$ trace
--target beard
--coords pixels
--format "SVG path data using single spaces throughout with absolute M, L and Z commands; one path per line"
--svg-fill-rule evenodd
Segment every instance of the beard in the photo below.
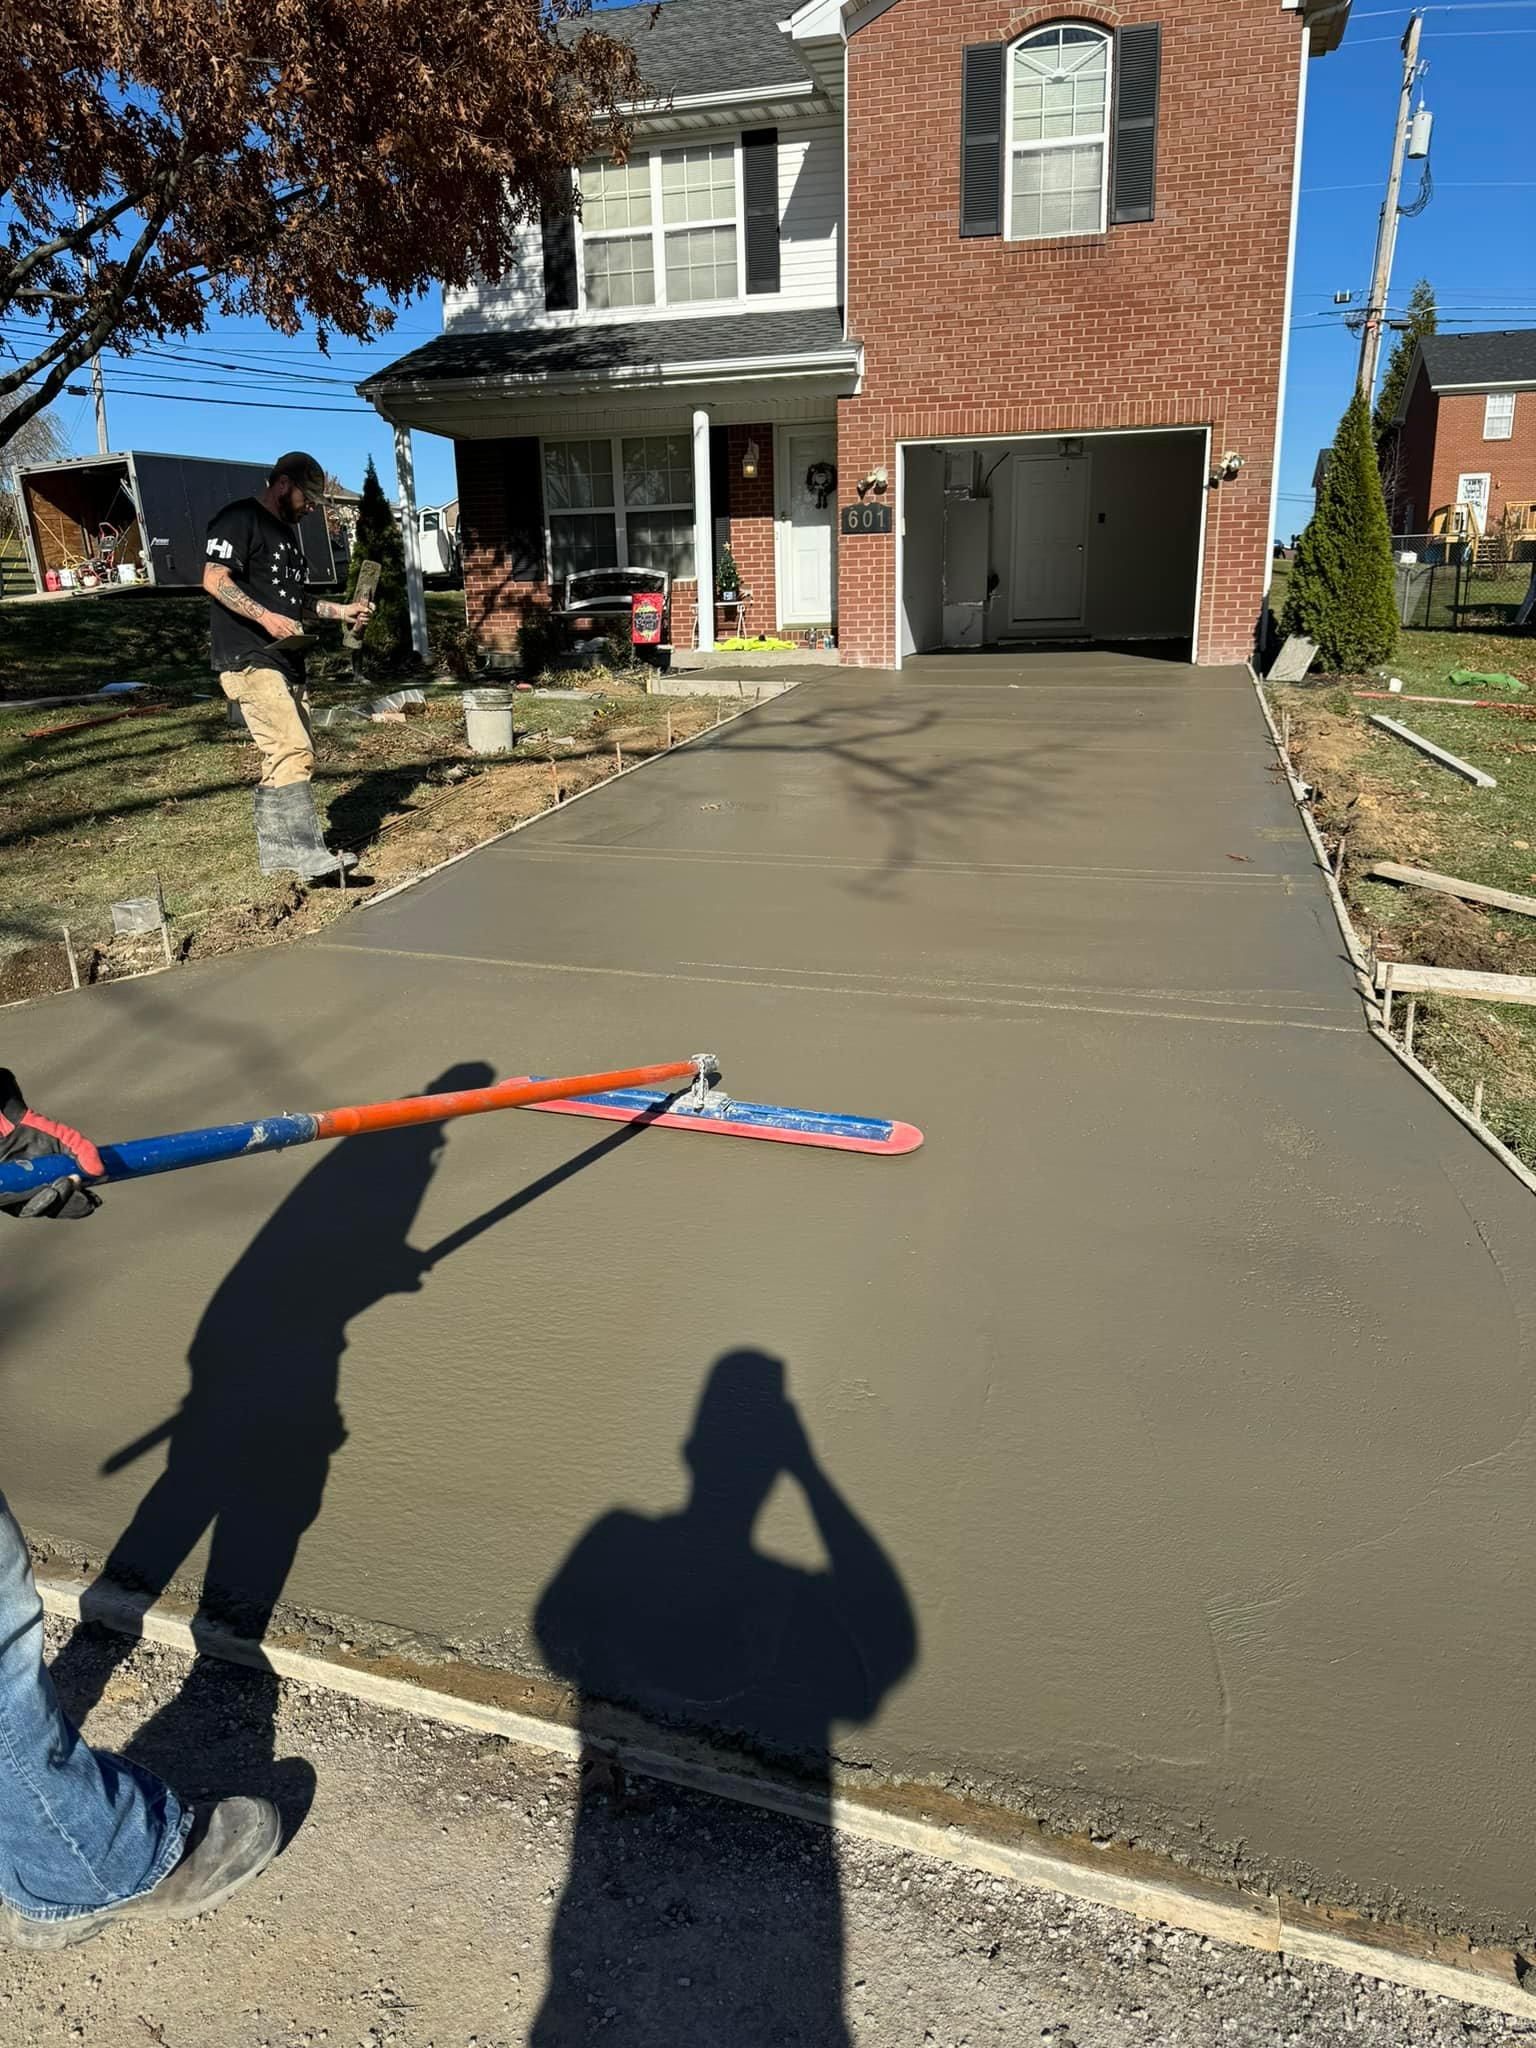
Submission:
M 278 516 L 287 523 L 297 526 L 302 515 L 298 506 L 295 492 L 291 486 L 280 496 L 277 506 Z

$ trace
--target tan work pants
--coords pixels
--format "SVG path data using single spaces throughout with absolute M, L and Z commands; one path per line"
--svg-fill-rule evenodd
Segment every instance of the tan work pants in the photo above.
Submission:
M 314 766 L 314 742 L 308 715 L 307 693 L 293 687 L 281 672 L 267 667 L 220 673 L 219 680 L 226 697 L 239 704 L 262 759 L 261 788 L 278 788 L 311 780 Z

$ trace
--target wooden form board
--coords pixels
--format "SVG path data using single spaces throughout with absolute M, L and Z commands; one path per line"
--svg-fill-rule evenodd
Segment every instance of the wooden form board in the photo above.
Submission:
M 1414 963 L 1378 962 L 1375 978 L 1377 987 L 1387 996 L 1426 993 L 1458 996 L 1500 1003 L 1536 1005 L 1536 976 L 1504 975 L 1464 970 L 1438 968 Z
M 1411 745 L 1428 757 L 1480 787 L 1490 789 L 1497 787 L 1496 779 L 1446 751 L 1400 722 L 1381 714 L 1371 714 L 1369 722 Z
M 1368 877 L 1389 881 L 1530 916 L 1536 916 L 1536 898 L 1388 861 L 1371 863 L 1364 871 Z

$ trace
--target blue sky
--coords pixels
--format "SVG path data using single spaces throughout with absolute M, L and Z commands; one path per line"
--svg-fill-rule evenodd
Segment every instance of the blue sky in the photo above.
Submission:
M 1442 329 L 1536 327 L 1536 167 L 1530 149 L 1532 95 L 1536 88 L 1536 0 L 1451 0 L 1424 10 L 1425 101 L 1436 116 L 1431 160 L 1435 195 L 1423 215 L 1401 222 L 1393 280 L 1392 307 L 1401 309 L 1415 280 L 1427 276 L 1439 295 Z M 1399 44 L 1411 10 L 1361 0 L 1339 51 L 1311 65 L 1288 397 L 1283 446 L 1279 529 L 1285 535 L 1303 526 L 1311 510 L 1311 479 L 1318 449 L 1327 445 L 1352 389 L 1359 347 L 1331 302 L 1334 291 L 1353 290 L 1364 303 L 1388 164 L 1401 63 Z M 1418 166 L 1409 164 L 1403 197 L 1416 192 Z
M 1444 328 L 1536 326 L 1536 179 L 1528 142 L 1536 77 L 1536 0 L 1447 0 L 1425 10 L 1426 98 L 1436 117 L 1432 164 L 1436 194 L 1424 215 L 1401 224 L 1392 300 L 1400 307 L 1418 276 L 1437 286 Z M 112 445 L 265 459 L 289 445 L 307 445 L 347 482 L 357 484 L 369 453 L 392 490 L 391 433 L 351 393 L 357 378 L 440 331 L 440 306 L 436 292 L 402 309 L 391 337 L 368 352 L 338 342 L 327 360 L 307 335 L 289 342 L 258 323 L 219 320 L 205 336 L 163 345 L 124 363 L 105 358 Z M 1390 146 L 1401 38 L 1409 9 L 1358 4 L 1341 50 L 1311 66 L 1279 528 L 1286 534 L 1306 523 L 1315 454 L 1329 439 L 1351 389 L 1358 346 L 1331 302 L 1336 289 L 1365 294 Z M 417 496 L 424 504 L 449 497 L 454 487 L 450 445 L 436 436 L 416 435 Z M 90 402 L 66 396 L 57 410 L 77 452 L 95 450 Z M 1404 196 L 1416 189 L 1412 165 Z

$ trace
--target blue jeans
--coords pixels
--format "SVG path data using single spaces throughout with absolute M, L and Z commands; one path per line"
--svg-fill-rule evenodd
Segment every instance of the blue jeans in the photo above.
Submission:
M 148 1891 L 177 1864 L 191 1818 L 165 1784 L 127 1760 L 91 1748 L 62 1712 L 43 1660 L 43 1615 L 23 1534 L 0 1495 L 0 1900 L 26 1918 L 61 1920 L 101 1910 Z

